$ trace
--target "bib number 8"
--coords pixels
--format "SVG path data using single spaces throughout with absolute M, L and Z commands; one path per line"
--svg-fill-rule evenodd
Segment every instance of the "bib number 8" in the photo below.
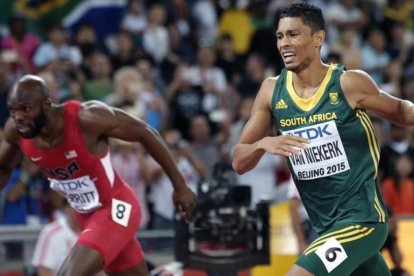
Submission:
M 129 218 L 131 213 L 131 208 L 132 208 L 131 204 L 128 203 L 120 200 L 114 199 L 112 199 L 112 220 L 117 223 L 123 226 L 127 227 L 129 222 Z
M 124 216 L 125 211 L 126 209 L 125 205 L 121 204 L 117 204 L 119 205 L 116 205 L 116 216 L 118 219 L 122 219 Z

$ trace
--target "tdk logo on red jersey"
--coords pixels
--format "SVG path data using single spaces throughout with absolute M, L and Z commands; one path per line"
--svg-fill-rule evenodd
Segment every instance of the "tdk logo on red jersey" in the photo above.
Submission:
M 309 127 L 304 129 L 292 131 L 288 133 L 299 136 L 312 140 L 319 138 L 327 137 L 332 135 L 332 133 L 327 130 L 329 126 L 327 123 L 326 125 L 314 127 Z
M 73 161 L 70 163 L 65 167 L 47 168 L 43 167 L 42 169 L 52 178 L 56 179 L 65 180 L 71 177 L 75 172 L 79 171 L 80 168 L 76 161 Z
M 89 187 L 88 183 L 86 181 L 80 180 L 75 180 L 71 181 L 59 182 L 61 189 L 59 189 L 63 191 L 72 190 L 76 190 L 83 189 Z

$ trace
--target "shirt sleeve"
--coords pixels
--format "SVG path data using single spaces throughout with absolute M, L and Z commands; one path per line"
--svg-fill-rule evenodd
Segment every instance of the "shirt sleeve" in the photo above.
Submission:
M 58 233 L 60 229 L 60 225 L 52 224 L 46 226 L 41 232 L 37 241 L 36 244 L 32 261 L 32 265 L 36 267 L 43 266 L 52 270 L 57 271 L 63 259 L 61 259 L 60 248 L 59 237 Z

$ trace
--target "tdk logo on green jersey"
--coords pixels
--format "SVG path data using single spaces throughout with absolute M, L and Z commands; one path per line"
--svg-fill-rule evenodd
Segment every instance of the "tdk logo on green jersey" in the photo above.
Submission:
M 330 126 L 327 124 L 326 124 L 322 126 L 310 127 L 304 129 L 298 130 L 296 130 L 292 132 L 289 133 L 306 138 L 310 140 L 327 137 L 332 135 L 333 134 L 326 129 Z

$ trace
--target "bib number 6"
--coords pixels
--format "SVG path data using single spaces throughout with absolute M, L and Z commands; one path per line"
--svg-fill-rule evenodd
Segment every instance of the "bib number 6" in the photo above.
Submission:
M 128 225 L 132 206 L 128 203 L 120 200 L 114 199 L 112 199 L 112 213 L 111 211 L 113 221 L 125 227 L 129 226 Z
M 331 238 L 330 238 L 315 251 L 317 255 L 321 260 L 326 268 L 328 273 L 335 269 L 337 267 L 347 259 L 348 257 L 346 252 L 342 245 L 333 237 Z
M 342 252 L 341 248 L 335 247 L 331 248 L 330 247 L 327 251 L 326 249 L 325 256 L 326 260 L 330 261 L 328 262 L 333 262 L 335 261 L 337 257 L 337 253 L 335 252 L 339 251 L 337 252 Z

